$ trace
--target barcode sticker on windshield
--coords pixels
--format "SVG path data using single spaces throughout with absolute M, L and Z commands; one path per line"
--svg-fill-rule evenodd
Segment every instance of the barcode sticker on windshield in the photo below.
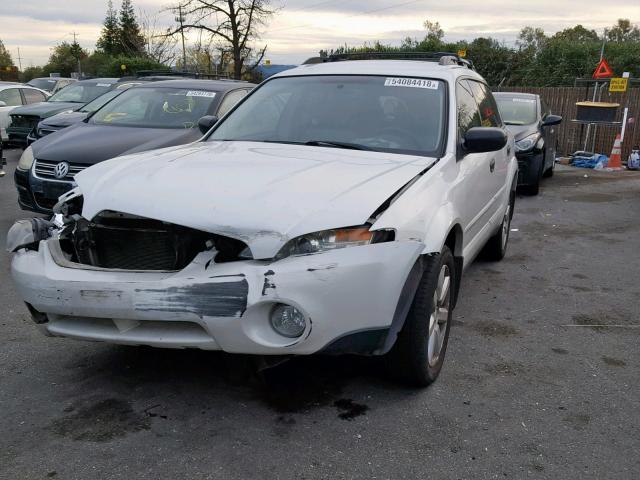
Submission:
M 429 89 L 438 89 L 439 85 L 438 81 L 415 78 L 392 78 L 386 78 L 383 86 L 400 87 L 424 88 Z
M 99 87 L 109 87 L 113 84 L 109 83 L 97 83 L 96 86 Z
M 216 93 L 215 92 L 203 91 L 188 91 L 185 96 L 200 97 L 206 97 L 211 98 L 215 97 Z
M 535 100 L 533 99 L 515 98 L 512 99 L 513 102 L 522 103 L 535 103 Z

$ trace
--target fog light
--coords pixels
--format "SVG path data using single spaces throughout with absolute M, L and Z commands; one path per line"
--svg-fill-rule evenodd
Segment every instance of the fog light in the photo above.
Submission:
M 270 322 L 273 329 L 281 335 L 290 338 L 297 338 L 302 335 L 306 327 L 306 320 L 303 314 L 299 310 L 292 306 L 284 304 L 278 304 L 271 310 Z

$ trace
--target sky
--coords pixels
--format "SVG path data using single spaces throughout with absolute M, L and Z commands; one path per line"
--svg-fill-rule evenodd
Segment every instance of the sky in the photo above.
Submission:
M 615 23 L 617 18 L 629 18 L 634 23 L 640 23 L 640 0 L 634 0 L 539 0 L 535 1 L 513 0 L 273 0 L 272 5 L 280 8 L 262 29 L 260 43 L 268 45 L 266 58 L 275 64 L 297 64 L 312 56 L 316 56 L 320 49 L 330 49 L 344 44 L 355 45 L 378 40 L 384 43 L 397 44 L 408 36 L 423 38 L 423 20 L 438 21 L 445 32 L 445 40 L 454 41 L 488 35 L 513 45 L 520 29 L 527 25 L 540 27 L 550 34 L 579 23 L 599 31 Z M 9 49 L 17 65 L 19 47 L 22 67 L 45 64 L 52 47 L 63 41 L 72 41 L 75 31 L 79 44 L 90 50 L 94 49 L 106 11 L 106 0 L 66 0 L 55 2 L 48 0 L 0 0 L 0 38 Z M 132 0 L 136 10 L 156 20 L 159 24 L 169 26 L 173 20 L 173 15 L 166 11 L 172 0 Z M 120 0 L 113 0 L 117 8 Z

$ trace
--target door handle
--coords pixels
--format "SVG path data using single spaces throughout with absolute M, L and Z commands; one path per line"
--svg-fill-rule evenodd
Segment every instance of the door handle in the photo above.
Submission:
M 490 164 L 490 172 L 492 172 L 493 173 L 495 169 L 495 159 L 491 159 Z

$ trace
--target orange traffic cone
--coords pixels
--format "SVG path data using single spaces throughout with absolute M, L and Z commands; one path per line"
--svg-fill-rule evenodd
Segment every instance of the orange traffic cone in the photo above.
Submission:
M 607 168 L 617 170 L 622 170 L 621 147 L 621 135 L 617 133 L 611 155 L 608 161 Z

